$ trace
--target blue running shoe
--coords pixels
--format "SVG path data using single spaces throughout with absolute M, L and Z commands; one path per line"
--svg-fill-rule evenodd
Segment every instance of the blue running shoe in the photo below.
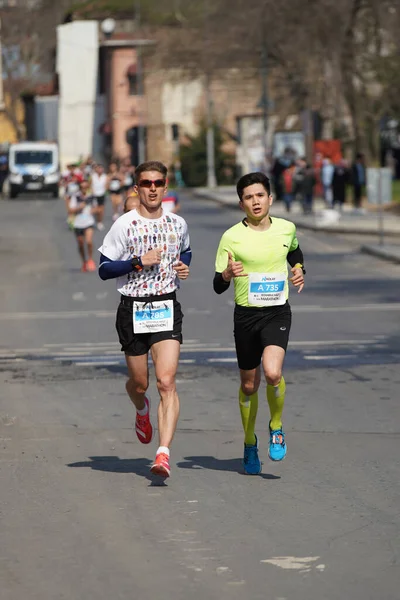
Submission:
M 282 429 L 274 430 L 270 429 L 269 455 L 269 458 L 273 461 L 280 461 L 284 459 L 286 455 L 287 451 L 287 447 L 285 441 L 285 435 Z
M 258 441 L 256 436 L 256 444 L 252 445 L 244 444 L 244 455 L 243 462 L 244 470 L 245 474 L 250 475 L 257 475 L 261 473 L 262 467 L 261 462 L 258 455 Z

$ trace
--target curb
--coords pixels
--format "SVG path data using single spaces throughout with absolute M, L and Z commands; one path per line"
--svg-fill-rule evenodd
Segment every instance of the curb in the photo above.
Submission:
M 318 232 L 337 234 L 364 235 L 373 236 L 377 236 L 379 232 L 377 223 L 376 228 L 360 229 L 352 227 L 342 227 L 334 225 L 333 226 L 319 225 L 312 223 L 305 222 L 302 218 L 299 222 L 294 214 L 290 219 L 298 228 Z M 194 191 L 193 194 L 195 197 L 202 198 L 213 201 L 220 205 L 226 206 L 232 209 L 239 209 L 239 204 L 227 202 L 219 198 L 212 193 L 208 193 L 207 191 Z M 400 232 L 392 230 L 384 230 L 384 235 L 391 237 L 399 237 Z
M 383 246 L 379 247 L 380 246 L 375 246 L 363 245 L 360 249 L 361 252 L 381 259 L 400 264 L 400 247 L 398 254 L 395 254 Z

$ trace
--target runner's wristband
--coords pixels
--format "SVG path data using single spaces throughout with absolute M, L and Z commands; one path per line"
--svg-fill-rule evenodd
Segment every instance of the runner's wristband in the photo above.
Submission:
M 304 275 L 305 273 L 306 275 L 306 272 L 303 264 L 299 263 L 296 263 L 294 266 L 294 268 L 301 268 Z

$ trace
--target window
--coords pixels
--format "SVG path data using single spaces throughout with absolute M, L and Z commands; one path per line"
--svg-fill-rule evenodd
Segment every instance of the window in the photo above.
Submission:
M 52 151 L 17 151 L 15 154 L 15 164 L 20 164 L 24 165 L 29 164 L 39 164 L 52 165 Z
M 128 79 L 129 96 L 134 96 L 138 95 L 138 85 L 137 74 L 135 73 L 128 73 L 127 77 Z

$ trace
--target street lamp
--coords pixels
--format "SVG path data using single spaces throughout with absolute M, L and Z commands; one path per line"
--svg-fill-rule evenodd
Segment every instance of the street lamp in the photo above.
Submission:
M 104 153 L 108 159 L 111 159 L 112 153 L 112 134 L 113 128 L 111 124 L 112 122 L 111 112 L 112 102 L 111 69 L 111 48 L 106 48 L 105 51 L 106 55 L 105 60 L 105 85 L 107 100 L 107 123 L 111 137 L 108 139 L 110 146 L 106 141 L 104 145 Z M 116 26 L 116 21 L 111 18 L 106 18 L 100 23 L 101 30 L 106 38 L 109 39 L 112 35 Z
M 142 117 L 144 100 L 143 96 L 144 92 L 143 85 L 143 78 L 142 57 L 141 48 L 139 45 L 136 49 L 136 64 L 137 86 L 137 91 L 139 99 L 138 124 L 138 156 L 140 165 L 145 161 L 145 141 L 143 121 Z M 141 21 L 141 11 L 140 0 L 135 0 L 135 17 L 137 29 L 140 29 Z
M 267 50 L 265 41 L 263 41 L 261 56 L 261 97 L 257 107 L 262 109 L 262 127 L 263 161 L 264 167 L 267 171 L 268 161 L 268 138 L 267 140 L 268 132 L 268 110 L 269 106 L 268 91 L 268 61 Z
M 105 18 L 101 23 L 101 29 L 105 36 L 108 38 L 112 35 L 114 31 L 116 26 L 116 22 L 114 19 L 110 18 Z

